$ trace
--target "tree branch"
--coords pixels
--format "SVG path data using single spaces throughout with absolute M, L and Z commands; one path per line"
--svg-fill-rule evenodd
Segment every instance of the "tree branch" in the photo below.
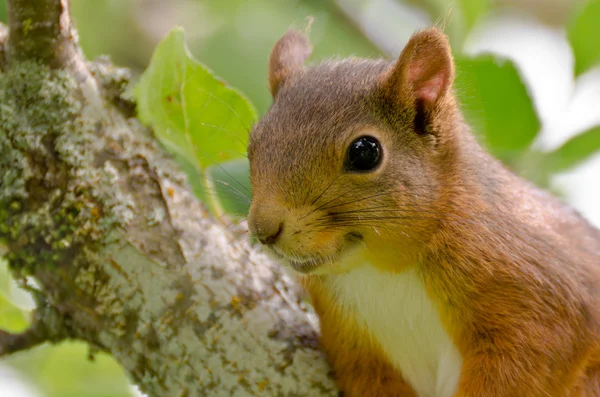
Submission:
M 75 42 L 70 27 L 70 5 L 68 0 L 7 0 L 9 28 L 8 57 L 10 62 L 28 59 L 35 59 L 54 67 L 59 67 L 72 58 L 75 52 Z
M 28 329 L 21 333 L 9 333 L 0 329 L 0 357 L 21 351 L 26 350 L 46 342 L 51 342 L 55 343 L 63 340 L 68 337 L 61 325 L 63 321 L 52 308 L 47 306 L 42 306 L 34 311 L 33 316 L 32 323 Z
M 0 356 L 11 354 L 20 351 L 29 349 L 45 342 L 46 338 L 43 332 L 39 332 L 36 330 L 30 328 L 22 333 L 15 334 L 0 330 Z
M 325 358 L 316 345 L 316 333 L 308 320 L 296 287 L 280 270 L 224 224 L 209 216 L 170 157 L 161 149 L 150 132 L 131 117 L 131 110 L 117 105 L 124 75 L 107 63 L 87 63 L 80 54 L 69 25 L 68 4 L 65 0 L 9 0 L 8 67 L 0 75 L 0 239 L 7 247 L 6 257 L 16 277 L 34 276 L 45 301 L 38 303 L 39 314 L 48 309 L 52 315 L 21 335 L 1 333 L 6 353 L 35 345 L 46 339 L 77 338 L 113 355 L 145 393 L 153 397 L 242 396 L 261 394 L 271 396 L 332 396 L 336 394 Z
M 8 28 L 4 25 L 0 23 L 0 71 L 4 70 L 6 66 L 6 47 L 8 36 Z

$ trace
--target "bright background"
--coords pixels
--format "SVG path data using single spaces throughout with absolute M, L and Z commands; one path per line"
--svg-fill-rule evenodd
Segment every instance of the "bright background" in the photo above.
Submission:
M 445 27 L 451 38 L 455 53 L 474 55 L 490 52 L 513 61 L 533 102 L 541 128 L 530 150 L 510 165 L 519 172 L 561 195 L 596 225 L 600 227 L 600 155 L 591 156 L 571 169 L 558 172 L 540 172 L 536 153 L 554 150 L 570 138 L 600 123 L 600 67 L 588 67 L 587 59 L 594 56 L 600 33 L 592 27 L 581 28 L 576 37 L 578 47 L 574 50 L 569 41 L 579 11 L 587 5 L 585 1 L 555 0 L 264 0 L 72 0 L 74 17 L 80 34 L 81 45 L 89 58 L 108 53 L 116 64 L 132 68 L 136 77 L 144 70 L 156 45 L 175 24 L 185 28 L 187 42 L 193 54 L 217 74 L 246 94 L 262 115 L 270 103 L 266 80 L 266 62 L 273 43 L 291 25 L 302 26 L 307 15 L 316 17 L 310 34 L 315 48 L 312 60 L 316 61 L 332 56 L 356 55 L 361 56 L 397 55 L 414 30 L 434 24 Z M 118 364 L 105 354 L 95 354 L 92 362 L 86 345 L 74 342 L 53 346 L 44 346 L 0 360 L 0 396 L 21 397 L 118 397 L 135 395 Z M 17 332 L 26 327 L 31 301 L 11 281 L 4 264 L 0 263 L 0 327 Z M 595 0 L 590 12 L 596 12 L 595 19 L 600 26 L 600 2 Z M 516 120 L 523 116 L 520 106 L 514 106 L 510 117 Z M 579 151 L 589 151 L 598 140 L 592 140 Z M 509 109 L 513 99 L 498 97 Z M 4 3 L 0 3 L 0 19 L 5 17 Z M 505 134 L 519 134 L 511 130 Z

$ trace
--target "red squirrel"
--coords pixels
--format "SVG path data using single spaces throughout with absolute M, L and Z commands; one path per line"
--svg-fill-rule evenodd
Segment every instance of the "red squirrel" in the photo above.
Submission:
M 293 270 L 309 293 L 320 320 L 321 340 L 339 387 L 346 397 L 600 397 L 600 233 L 570 207 L 510 172 L 479 145 L 461 115 L 453 90 L 454 64 L 446 35 L 434 28 L 413 34 L 397 60 L 343 59 L 304 66 L 312 48 L 304 34 L 291 29 L 276 44 L 269 59 L 269 82 L 274 101 L 267 113 L 252 130 L 248 147 L 253 198 L 248 220 L 250 231 L 281 264 Z

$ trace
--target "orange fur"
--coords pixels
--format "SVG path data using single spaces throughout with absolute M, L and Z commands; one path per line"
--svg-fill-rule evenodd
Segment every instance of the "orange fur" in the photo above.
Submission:
M 417 383 L 410 385 L 402 375 L 398 363 L 368 328 L 374 324 L 357 324 L 359 316 L 341 303 L 327 280 L 362 266 L 373 266 L 394 276 L 408 270 L 415 271 L 441 320 L 431 323 L 446 332 L 460 355 L 462 365 L 454 397 L 600 397 L 600 233 L 566 205 L 511 173 L 481 148 L 463 121 L 451 88 L 455 71 L 449 46 L 443 33 L 431 28 L 412 37 L 397 63 L 351 59 L 305 68 L 302 64 L 311 47 L 301 34 L 287 33 L 275 47 L 270 60 L 270 80 L 275 103 L 252 132 L 248 149 L 253 196 L 249 220 L 250 232 L 270 242 L 273 253 L 299 272 L 310 274 L 303 281 L 311 296 L 321 324 L 323 346 L 334 369 L 336 380 L 347 397 L 416 397 Z M 345 150 L 358 137 L 365 135 L 378 139 L 385 154 L 379 167 L 364 173 L 344 172 Z
M 404 380 L 401 375 L 388 361 L 381 349 L 374 340 L 358 327 L 351 313 L 346 313 L 335 302 L 318 280 L 305 279 L 305 287 L 309 291 L 313 305 L 320 319 L 321 329 L 321 343 L 328 356 L 336 378 L 345 397 L 365 396 L 380 397 L 417 397 L 413 390 Z

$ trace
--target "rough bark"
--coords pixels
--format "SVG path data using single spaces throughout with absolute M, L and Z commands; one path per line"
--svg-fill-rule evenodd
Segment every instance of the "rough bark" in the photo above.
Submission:
M 141 390 L 153 397 L 190 396 L 329 396 L 336 395 L 325 360 L 316 343 L 316 332 L 292 282 L 276 267 L 247 243 L 243 228 L 212 219 L 191 192 L 182 173 L 155 140 L 151 132 L 140 125 L 134 117 L 134 106 L 121 96 L 128 74 L 105 61 L 90 63 L 82 57 L 71 25 L 68 0 L 8 0 L 9 12 L 8 35 L 5 28 L 0 29 L 0 241 L 15 276 L 34 296 L 38 306 L 30 329 L 22 334 L 0 333 L 0 355 L 12 353 L 47 341 L 54 342 L 69 338 L 87 341 L 92 348 L 113 354 Z

